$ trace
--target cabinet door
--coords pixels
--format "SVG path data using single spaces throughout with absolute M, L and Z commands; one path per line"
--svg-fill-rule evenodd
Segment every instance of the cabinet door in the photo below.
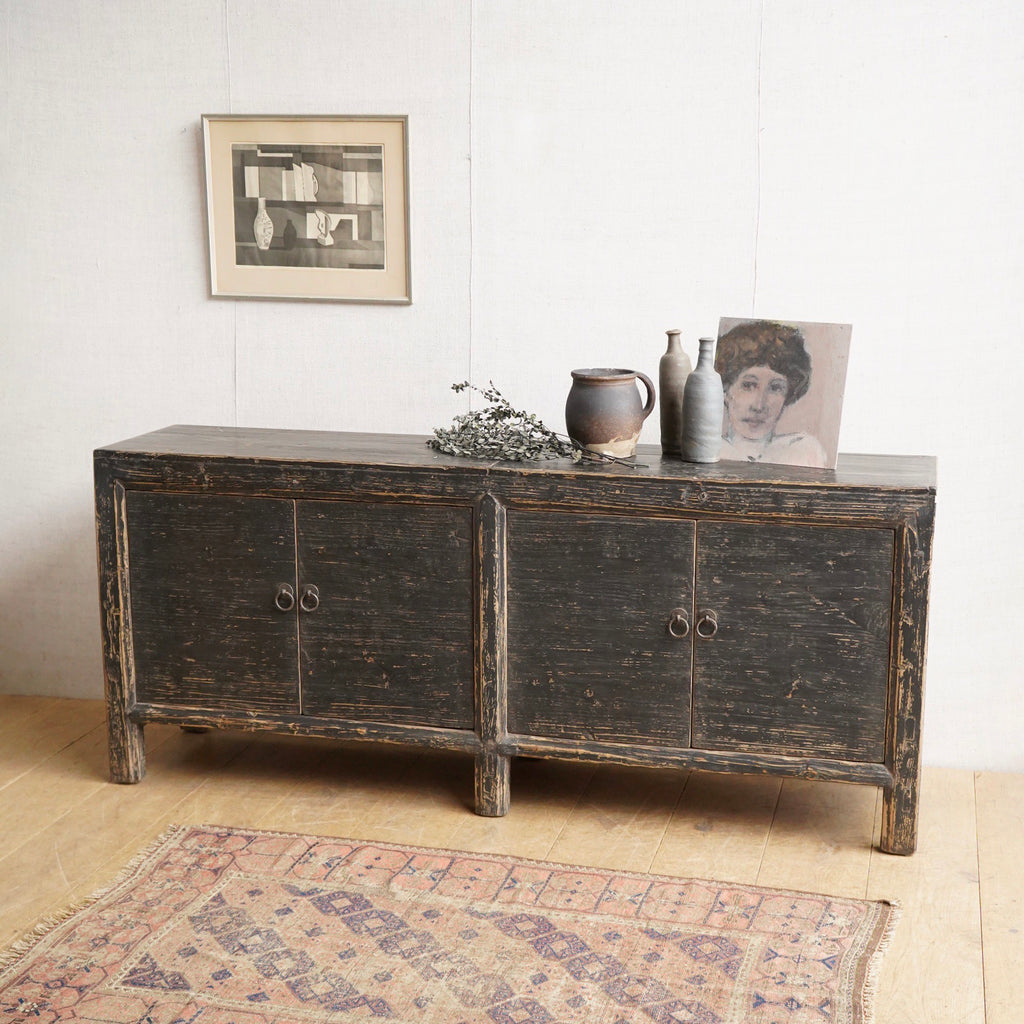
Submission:
M 891 530 L 746 524 L 700 523 L 697 533 L 696 610 L 698 633 L 703 609 L 717 615 L 717 632 L 708 639 L 696 636 L 694 666 L 694 746 L 824 756 L 871 762 L 883 761 L 885 712 L 890 652 L 894 536 Z
M 508 712 L 510 732 L 569 739 L 688 746 L 690 726 L 691 619 L 694 529 L 693 522 L 578 514 L 511 511 L 508 516 Z M 667 628 L 671 619 L 676 632 L 684 635 L 674 638 Z M 673 618 L 674 609 L 683 609 L 682 619 Z
M 288 500 L 128 491 L 126 497 L 129 575 L 136 695 L 138 702 L 207 708 L 298 713 L 298 690 L 295 614 L 278 610 L 274 599 L 281 584 L 295 584 L 293 506 Z
M 297 540 L 300 596 L 309 584 L 318 589 L 318 608 L 300 612 L 302 704 L 304 714 L 464 729 L 474 728 L 473 654 L 474 650 L 473 558 L 473 520 L 471 508 L 337 501 L 301 501 L 297 503 Z

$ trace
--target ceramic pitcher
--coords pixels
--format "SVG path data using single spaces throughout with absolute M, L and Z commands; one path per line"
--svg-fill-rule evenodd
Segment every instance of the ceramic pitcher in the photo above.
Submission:
M 616 368 L 588 368 L 570 371 L 573 381 L 565 406 L 567 432 L 569 437 L 591 452 L 627 459 L 635 455 L 642 424 L 654 408 L 656 392 L 652 380 L 640 371 Z M 646 402 L 642 402 L 637 386 L 638 378 L 647 391 Z

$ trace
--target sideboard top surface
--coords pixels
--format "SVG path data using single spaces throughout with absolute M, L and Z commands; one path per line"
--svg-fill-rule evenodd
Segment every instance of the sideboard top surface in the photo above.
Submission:
M 728 461 L 711 464 L 696 464 L 662 456 L 659 445 L 640 445 L 634 465 L 589 461 L 578 464 L 564 458 L 527 463 L 469 459 L 445 455 L 428 446 L 426 435 L 411 435 L 188 425 L 174 425 L 97 449 L 96 455 L 129 455 L 348 465 L 352 464 L 442 470 L 464 468 L 504 474 L 587 475 L 605 477 L 643 477 L 671 480 L 713 481 L 717 483 L 771 483 L 843 488 L 863 487 L 934 492 L 936 483 L 936 458 L 928 456 L 840 454 L 836 471 Z

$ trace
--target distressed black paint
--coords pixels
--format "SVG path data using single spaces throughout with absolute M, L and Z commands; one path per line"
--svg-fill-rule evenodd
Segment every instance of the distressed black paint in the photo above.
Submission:
M 694 523 L 685 520 L 634 518 L 513 510 L 509 515 L 509 728 L 519 734 L 614 742 L 690 746 L 690 676 L 692 635 L 675 639 L 667 628 L 675 607 L 692 608 Z
M 473 544 L 471 507 L 419 506 L 378 502 L 300 501 L 296 503 L 299 589 L 314 584 L 319 590 L 319 604 L 315 611 L 298 610 L 302 680 L 302 709 L 305 714 L 468 729 L 473 729 Z
M 132 783 L 144 775 L 143 724 L 153 721 L 343 737 L 462 750 L 475 757 L 477 811 L 494 815 L 509 809 L 509 759 L 521 755 L 836 779 L 883 786 L 882 850 L 909 854 L 916 842 L 928 587 L 935 490 L 934 459 L 842 455 L 836 472 L 738 463 L 688 465 L 641 445 L 636 467 L 563 461 L 521 465 L 457 459 L 434 452 L 418 437 L 178 426 L 98 450 L 95 455 L 97 532 L 112 779 Z M 293 586 L 297 605 L 284 614 L 273 607 L 283 582 Z M 694 637 L 704 612 L 714 612 L 719 630 L 707 640 Z
M 202 707 L 215 711 L 231 708 L 297 713 L 300 705 L 295 659 L 295 617 L 274 606 L 278 584 L 295 582 L 293 502 L 277 499 L 206 495 L 161 494 L 127 491 L 126 513 L 136 696 L 140 702 Z
M 695 642 L 694 745 L 704 748 L 773 752 L 875 762 L 883 762 L 885 710 L 889 671 L 893 564 L 893 530 L 703 522 L 698 527 L 696 603 L 717 613 L 718 628 L 713 638 Z

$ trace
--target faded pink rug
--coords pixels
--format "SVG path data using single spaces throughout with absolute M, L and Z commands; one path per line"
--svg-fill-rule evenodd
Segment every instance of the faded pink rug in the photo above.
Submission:
M 506 857 L 413 848 L 382 843 L 211 827 L 174 827 L 131 865 L 114 885 L 61 922 L 21 943 L 0 960 L 0 1020 L 35 1024 L 67 1021 L 120 1024 L 294 1024 L 381 1020 L 427 1024 L 664 1024 L 734 1022 L 845 1024 L 868 1021 L 873 974 L 895 917 L 890 904 L 721 883 L 541 863 Z

